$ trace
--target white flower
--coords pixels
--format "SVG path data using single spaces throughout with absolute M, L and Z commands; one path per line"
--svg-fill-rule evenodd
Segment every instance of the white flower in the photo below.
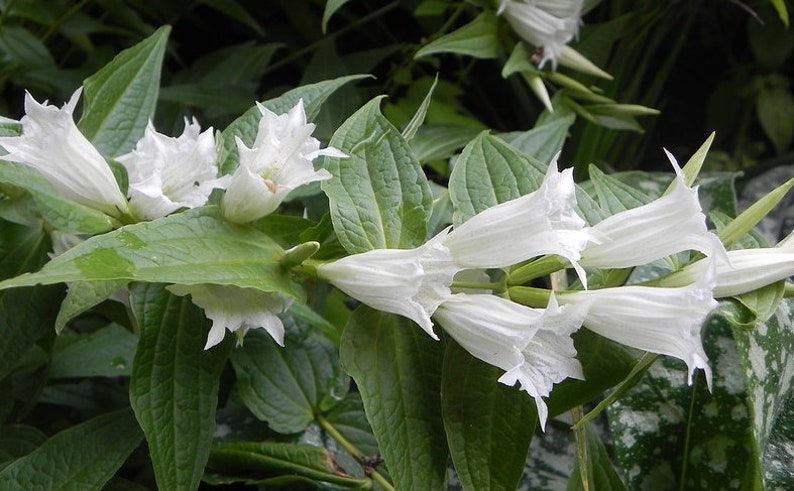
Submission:
M 645 205 L 618 213 L 607 218 L 592 227 L 592 231 L 598 238 L 598 243 L 589 243 L 582 253 L 579 265 L 587 267 L 610 268 L 622 268 L 642 265 L 687 250 L 696 250 L 710 256 L 715 254 L 724 259 L 724 249 L 718 237 L 707 230 L 706 218 L 702 211 L 697 194 L 697 187 L 690 188 L 685 183 L 683 173 L 672 155 L 665 150 L 676 172 L 676 178 L 669 193 Z
M 311 136 L 316 125 L 307 122 L 302 99 L 287 114 L 277 115 L 261 105 L 257 104 L 262 116 L 259 122 L 257 135 L 252 147 L 248 148 L 240 139 L 236 140 L 241 163 L 232 176 L 222 201 L 223 212 L 227 219 L 240 223 L 255 220 L 273 212 L 293 189 L 305 184 L 331 178 L 331 174 L 323 169 L 315 170 L 311 161 L 320 156 L 346 157 L 343 153 L 331 147 L 320 150 L 320 142 Z
M 585 226 L 585 221 L 575 212 L 576 200 L 572 169 L 566 169 L 559 173 L 555 159 L 550 165 L 547 173 L 539 189 L 531 193 L 486 209 L 455 228 L 444 241 L 458 264 L 463 268 L 501 268 L 517 264 L 531 258 L 549 254 L 562 256 L 570 261 L 583 278 L 584 274 L 578 266 L 581 251 L 594 237 Z
M 584 326 L 600 335 L 619 343 L 643 350 L 679 358 L 687 364 L 689 371 L 688 382 L 692 384 L 692 375 L 695 369 L 702 368 L 705 372 L 708 384 L 711 389 L 712 376 L 702 344 L 700 331 L 705 318 L 718 305 L 712 294 L 714 283 L 714 271 L 712 267 L 695 284 L 674 288 L 638 286 L 625 286 L 595 290 L 558 292 L 558 300 L 561 305 L 587 305 L 587 311 Z
M 198 285 L 171 285 L 166 288 L 174 294 L 180 296 L 191 295 L 192 303 L 204 309 L 206 317 L 212 320 L 212 326 L 209 332 L 205 350 L 221 342 L 227 329 L 237 335 L 239 344 L 249 329 L 264 328 L 279 345 L 284 346 L 284 326 L 278 315 L 286 310 L 292 304 L 292 299 L 284 295 L 228 285 L 200 284 Z
M 794 275 L 794 233 L 782 241 L 775 247 L 769 248 L 758 248 L 727 251 L 728 263 L 720 262 L 716 264 L 716 285 L 714 289 L 714 296 L 718 298 L 734 296 L 750 292 L 784 279 Z M 709 267 L 710 260 L 703 259 L 693 263 L 674 273 L 664 278 L 659 282 L 664 286 L 677 286 L 694 282 L 700 277 L 704 275 Z
M 73 119 L 73 113 L 82 89 L 78 88 L 68 102 L 60 109 L 46 103 L 40 104 L 27 92 L 25 98 L 25 116 L 21 117 L 22 132 L 20 136 L 0 137 L 0 144 L 9 153 L 1 159 L 27 165 L 35 169 L 67 198 L 115 217 L 128 213 L 128 204 L 108 164 L 99 152 L 80 132 Z
M 157 132 L 150 121 L 143 136 L 133 151 L 115 159 L 127 168 L 129 183 L 130 208 L 139 218 L 150 220 L 165 216 L 181 208 L 194 208 L 205 204 L 213 188 L 223 186 L 223 180 L 216 179 L 218 171 L 214 137 L 212 127 L 202 133 L 199 125 L 195 119 L 190 123 L 186 118 L 184 131 L 181 136 L 174 138 Z
M 447 232 L 443 232 L 416 249 L 377 249 L 349 256 L 317 267 L 317 275 L 359 301 L 376 309 L 404 316 L 416 322 L 434 339 L 438 340 L 430 317 L 439 305 L 451 294 L 450 289 L 454 276 L 459 269 L 455 264 L 449 251 L 442 242 Z
M 473 294 L 454 294 L 443 302 L 435 312 L 435 319 L 461 346 L 474 356 L 506 372 L 497 380 L 510 386 L 520 383 L 520 388 L 535 399 L 541 427 L 545 428 L 548 412 L 544 397 L 550 395 L 553 385 L 569 377 L 583 379 L 582 367 L 576 358 L 576 352 L 570 335 L 580 328 L 585 312 L 585 307 L 558 307 L 553 295 L 547 309 L 533 309 L 493 295 Z
M 576 37 L 581 23 L 581 15 L 583 0 L 502 0 L 498 12 L 503 15 L 516 33 L 522 38 L 536 47 L 542 48 L 542 59 L 538 66 L 542 67 L 549 60 L 556 69 L 557 61 L 565 45 Z

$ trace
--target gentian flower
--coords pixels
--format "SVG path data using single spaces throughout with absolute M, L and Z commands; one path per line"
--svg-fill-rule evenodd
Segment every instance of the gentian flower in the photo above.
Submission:
M 74 122 L 73 113 L 83 88 L 78 88 L 73 94 L 69 101 L 60 109 L 46 103 L 40 104 L 27 92 L 25 98 L 25 116 L 21 117 L 22 132 L 21 136 L 0 137 L 0 144 L 8 153 L 0 158 L 29 166 L 37 171 L 67 198 L 117 218 L 128 213 L 128 204 L 107 162 L 99 152 L 81 133 Z M 11 123 L 16 122 L 2 117 L 2 122 Z
M 598 242 L 592 242 L 584 248 L 579 265 L 587 267 L 610 268 L 622 268 L 642 265 L 687 250 L 697 250 L 709 256 L 717 255 L 724 261 L 724 248 L 716 235 L 708 231 L 706 225 L 706 218 L 702 211 L 697 194 L 697 187 L 690 188 L 685 184 L 683 172 L 672 155 L 666 152 L 677 175 L 669 193 L 645 205 L 614 214 L 593 226 L 592 231 L 598 238 Z
M 536 191 L 486 209 L 455 228 L 444 241 L 444 245 L 450 250 L 457 264 L 464 268 L 501 268 L 517 264 L 531 258 L 549 254 L 558 255 L 568 259 L 582 278 L 584 274 L 578 264 L 580 253 L 588 242 L 596 239 L 585 226 L 585 221 L 575 212 L 576 200 L 572 169 L 566 169 L 559 173 L 556 160 L 551 163 L 542 183 Z
M 622 344 L 646 351 L 675 357 L 685 361 L 689 370 L 688 382 L 692 384 L 692 375 L 695 369 L 702 368 L 705 372 L 708 384 L 711 389 L 712 376 L 702 344 L 700 329 L 707 315 L 718 305 L 712 294 L 715 279 L 713 266 L 693 284 L 672 288 L 641 286 L 624 286 L 594 290 L 557 292 L 558 300 L 561 305 L 586 305 L 587 309 L 584 326 L 602 336 Z
M 224 180 L 217 179 L 218 170 L 214 135 L 211 127 L 202 133 L 199 125 L 195 119 L 190 123 L 186 118 L 184 131 L 181 136 L 174 138 L 157 132 L 150 121 L 144 135 L 131 152 L 116 158 L 128 171 L 130 206 L 135 215 L 147 221 L 165 216 L 181 208 L 194 208 L 205 204 L 213 188 L 223 186 Z
M 515 32 L 523 39 L 538 48 L 542 48 L 542 58 L 539 64 L 540 68 L 549 60 L 556 69 L 557 61 L 565 45 L 576 37 L 581 23 L 581 15 L 583 0 L 502 0 L 497 13 L 504 16 Z
M 359 301 L 376 309 L 404 316 L 416 322 L 434 339 L 440 339 L 433 331 L 433 324 L 430 318 L 437 308 L 451 293 L 450 288 L 453 278 L 460 268 L 456 266 L 449 250 L 442 242 L 448 232 L 444 231 L 422 246 L 412 249 L 377 249 L 349 256 L 317 267 L 317 275 Z
M 280 294 L 229 285 L 201 284 L 197 285 L 171 285 L 166 288 L 172 293 L 179 296 L 190 295 L 193 303 L 204 310 L 206 317 L 213 321 L 204 350 L 208 349 L 222 341 L 226 330 L 236 333 L 238 344 L 242 344 L 243 337 L 249 329 L 264 328 L 279 345 L 284 346 L 284 326 L 278 315 L 288 309 L 292 302 L 291 298 Z
M 716 285 L 714 289 L 714 296 L 718 298 L 729 297 L 744 294 L 761 288 L 794 275 L 794 233 L 779 243 L 775 247 L 734 250 L 727 252 L 728 263 L 722 262 L 716 264 Z M 694 282 L 698 278 L 704 275 L 709 267 L 709 259 L 701 259 L 660 280 L 660 284 L 664 286 L 678 286 Z
M 302 185 L 331 178 L 331 174 L 323 169 L 315 170 L 312 161 L 319 156 L 345 157 L 346 155 L 331 146 L 321 150 L 319 141 L 311 136 L 316 126 L 307 122 L 302 99 L 287 114 L 277 115 L 258 103 L 257 106 L 262 116 L 259 122 L 257 135 L 251 148 L 247 147 L 240 139 L 236 139 L 240 162 L 238 167 L 232 175 L 221 204 L 225 217 L 233 222 L 242 223 L 258 219 L 273 212 L 292 190 Z
M 435 311 L 435 319 L 460 345 L 475 357 L 505 371 L 498 381 L 511 387 L 518 381 L 520 388 L 535 399 L 540 424 L 544 429 L 548 414 L 548 409 L 543 398 L 549 395 L 554 385 L 569 377 L 583 379 L 582 367 L 576 358 L 576 352 L 571 336 L 581 325 L 586 309 L 580 306 L 559 307 L 552 295 L 547 309 L 535 309 L 518 304 L 494 295 L 457 293 L 447 298 Z

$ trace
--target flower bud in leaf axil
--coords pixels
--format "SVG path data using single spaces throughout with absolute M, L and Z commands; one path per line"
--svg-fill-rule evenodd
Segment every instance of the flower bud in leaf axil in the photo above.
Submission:
M 259 122 L 258 132 L 252 147 L 248 148 L 240 139 L 236 140 L 240 161 L 238 167 L 232 175 L 221 204 L 224 216 L 232 222 L 243 223 L 258 219 L 273 212 L 293 189 L 305 184 L 331 178 L 331 174 L 323 169 L 315 170 L 312 161 L 319 156 L 347 157 L 343 153 L 332 147 L 320 149 L 320 142 L 311 136 L 316 125 L 307 122 L 302 99 L 286 114 L 277 115 L 260 104 L 256 104 L 262 116 Z
M 135 215 L 143 219 L 150 220 L 165 216 L 181 208 L 194 208 L 205 204 L 213 188 L 223 187 L 228 178 L 217 179 L 218 170 L 214 136 L 212 127 L 201 133 L 199 125 L 195 119 L 191 122 L 185 119 L 185 127 L 181 136 L 174 138 L 157 132 L 150 122 L 142 139 L 138 141 L 135 149 L 131 152 L 116 158 L 127 170 L 129 182 L 130 207 Z
M 208 349 L 222 341 L 226 330 L 236 333 L 239 345 L 248 329 L 264 328 L 279 345 L 284 346 L 284 326 L 278 315 L 288 309 L 293 300 L 285 295 L 229 285 L 201 284 L 197 285 L 171 285 L 167 287 L 170 292 L 179 296 L 190 295 L 193 303 L 205 310 L 205 316 L 213 321 L 204 350 Z
M 21 117 L 22 131 L 21 136 L 0 137 L 0 145 L 9 153 L 1 159 L 27 165 L 36 170 L 66 197 L 76 202 L 101 211 L 108 215 L 118 218 L 128 213 L 128 204 L 106 160 L 78 129 L 73 119 L 73 113 L 82 90 L 81 88 L 74 92 L 69 101 L 60 109 L 46 103 L 40 104 L 27 92 L 25 98 L 25 116 Z M 3 117 L 2 122 L 14 122 Z

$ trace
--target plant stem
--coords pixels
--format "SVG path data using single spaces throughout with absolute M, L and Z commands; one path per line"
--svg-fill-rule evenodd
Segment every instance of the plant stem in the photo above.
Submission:
M 395 489 L 382 474 L 378 473 L 375 469 L 364 465 L 362 462 L 365 456 L 361 451 L 350 442 L 326 419 L 322 415 L 318 414 L 315 419 L 319 425 L 351 455 L 360 463 L 365 467 L 365 471 L 370 478 L 388 491 L 395 491 Z
M 586 433 L 587 429 L 584 425 L 578 425 L 583 416 L 583 410 L 582 406 L 577 406 L 571 409 L 571 413 L 574 426 L 574 433 L 577 449 L 577 459 L 579 463 L 579 473 L 583 491 L 590 491 L 591 487 L 590 485 L 592 472 Z

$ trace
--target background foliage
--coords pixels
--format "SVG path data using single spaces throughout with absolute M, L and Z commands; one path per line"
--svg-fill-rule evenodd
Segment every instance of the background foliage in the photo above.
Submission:
M 327 285 L 309 285 L 309 307 L 295 306 L 285 319 L 288 335 L 285 349 L 260 332 L 250 332 L 239 350 L 230 339 L 214 351 L 201 351 L 208 322 L 188 300 L 168 294 L 159 283 L 132 283 L 130 308 L 104 299 L 122 280 L 173 281 L 163 277 L 130 277 L 97 268 L 70 312 L 28 306 L 59 305 L 66 292 L 62 284 L 0 291 L 0 422 L 0 482 L 21 489 L 47 489 L 63 482 L 73 489 L 196 489 L 240 485 L 302 489 L 378 488 L 389 480 L 399 489 L 440 489 L 447 485 L 475 489 L 579 489 L 583 467 L 597 489 L 752 489 L 794 487 L 789 449 L 794 435 L 791 383 L 794 376 L 794 338 L 789 300 L 769 311 L 728 300 L 708 324 L 706 347 L 716 375 L 714 392 L 684 386 L 684 365 L 664 358 L 646 364 L 642 354 L 582 331 L 576 339 L 589 385 L 566 380 L 548 401 L 554 415 L 584 404 L 590 410 L 608 388 L 621 395 L 593 424 L 582 424 L 587 448 L 576 448 L 567 415 L 533 437 L 535 410 L 525 393 L 482 381 L 495 379 L 492 367 L 476 362 L 450 340 L 433 342 L 403 319 L 356 306 Z M 336 236 L 328 212 L 369 199 L 326 185 L 330 202 L 315 192 L 300 196 L 282 215 L 265 218 L 254 227 L 284 246 L 316 239 L 329 259 L 350 250 L 368 250 L 385 231 L 384 246 L 412 247 L 457 214 L 474 214 L 456 203 L 455 193 L 470 192 L 465 179 L 498 181 L 530 186 L 559 148 L 592 199 L 579 201 L 586 216 L 636 205 L 638 183 L 660 195 L 664 178 L 648 172 L 669 169 L 660 146 L 686 159 L 714 129 L 718 132 L 706 165 L 701 192 L 709 210 L 736 216 L 735 192 L 751 176 L 794 161 L 794 100 L 791 87 L 794 39 L 772 2 L 613 0 L 591 2 L 576 48 L 615 77 L 611 81 L 560 70 L 570 78 L 546 79 L 556 107 L 551 115 L 516 72 L 503 77 L 514 42 L 504 24 L 480 16 L 488 2 L 405 1 L 385 2 L 336 1 L 270 2 L 219 0 L 145 2 L 112 0 L 80 1 L 3 0 L 0 7 L 0 113 L 18 119 L 25 90 L 59 105 L 86 79 L 86 99 L 123 101 L 131 79 L 146 83 L 148 97 L 128 96 L 139 130 L 152 113 L 158 130 L 175 134 L 186 115 L 222 131 L 225 160 L 234 157 L 233 135 L 253 136 L 253 101 L 284 111 L 302 96 L 319 138 L 348 152 L 357 134 L 378 130 L 401 157 L 372 147 L 378 172 L 406 178 L 426 173 L 431 181 L 420 189 L 374 189 L 372 193 L 415 206 L 421 214 L 367 235 Z M 4 208 L 0 228 L 0 280 L 37 270 L 48 261 L 48 229 L 17 224 Z M 109 154 L 130 146 L 134 138 L 99 125 L 109 114 L 85 104 L 81 129 Z M 90 235 L 109 230 L 99 218 L 64 209 L 43 190 L 32 197 L 58 223 Z M 201 213 L 174 215 L 174 223 L 215 230 L 219 221 Z M 659 109 L 660 115 L 618 113 L 600 98 Z M 449 158 L 462 149 L 458 164 L 472 173 L 450 173 Z M 475 38 L 448 38 L 473 24 L 480 34 Z M 431 93 L 422 126 L 410 121 Z M 225 231 L 229 240 L 217 245 L 234 253 L 235 230 Z M 82 278 L 82 272 L 61 271 L 64 282 Z M 636 270 L 630 282 L 653 272 Z M 45 462 L 50 473 L 32 472 Z M 503 429 L 491 434 L 471 428 Z

